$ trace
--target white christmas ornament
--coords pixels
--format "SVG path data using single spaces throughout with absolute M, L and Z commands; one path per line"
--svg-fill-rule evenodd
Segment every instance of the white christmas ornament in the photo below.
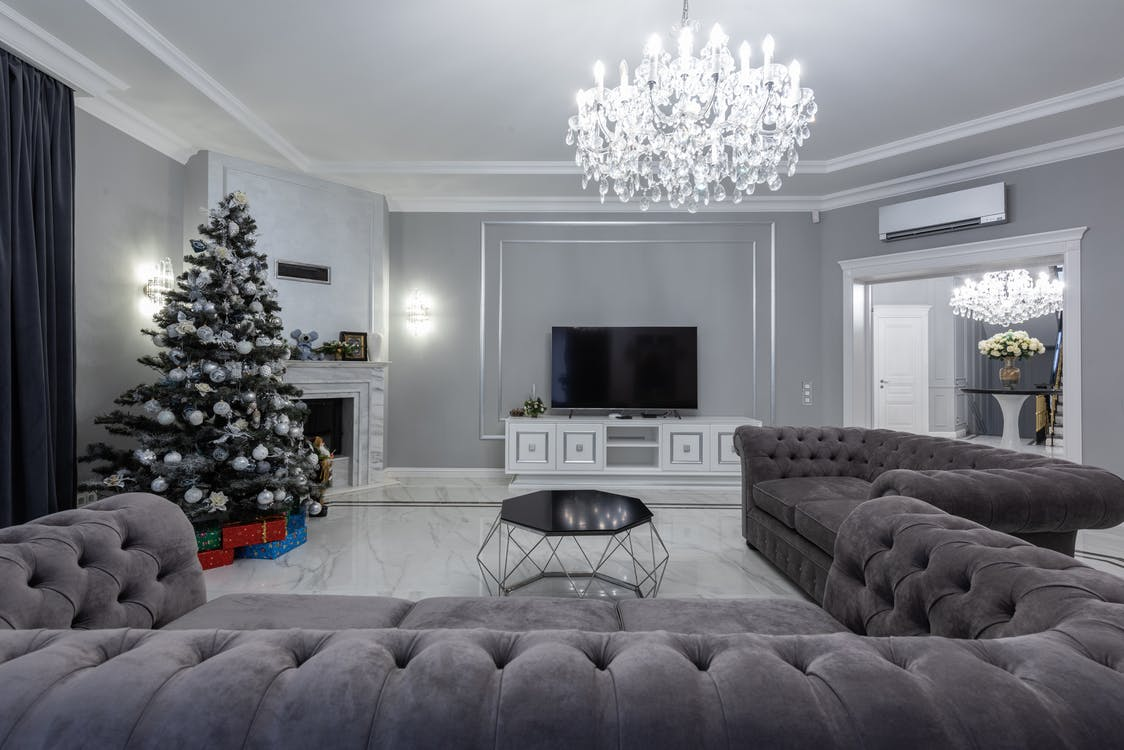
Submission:
M 250 462 L 245 456 L 236 456 L 231 462 L 231 466 L 237 471 L 244 471 L 249 468 Z
M 248 354 L 252 351 L 254 346 L 253 343 L 247 340 L 241 340 L 236 345 L 236 349 L 239 353 L 244 355 Z
M 208 375 L 214 371 L 218 366 L 215 362 L 207 361 L 202 365 L 202 369 L 203 373 Z
M 247 282 L 242 286 L 242 290 L 244 294 L 249 295 L 255 295 L 258 290 L 257 285 L 252 282 Z
M 259 374 L 263 377 L 271 377 L 273 373 L 273 369 L 268 365 L 262 365 L 259 369 Z
M 292 426 L 289 430 L 289 435 L 291 438 L 298 439 L 303 436 L 303 428 L 300 424 Z
M 271 505 L 274 501 L 274 493 L 267 489 L 260 492 L 257 496 L 257 505 L 264 507 Z
M 205 418 L 205 416 L 201 410 L 193 410 L 188 413 L 187 419 L 190 424 L 194 426 L 198 426 L 202 424 Z
M 240 394 L 240 399 L 245 403 L 252 403 L 256 401 L 256 394 L 252 391 L 245 391 Z
M 167 464 L 172 465 L 180 463 L 182 460 L 182 456 L 179 452 L 175 451 L 171 451 L 164 455 L 164 463 Z
M 214 336 L 214 331 L 208 326 L 204 325 L 196 330 L 196 334 L 201 341 L 208 342 L 212 340 Z
M 271 346 L 274 342 L 268 337 L 264 336 L 260 336 L 255 339 L 254 343 L 256 347 L 262 348 Z
M 229 456 L 229 452 L 222 446 L 217 446 L 212 453 L 213 458 L 217 461 L 222 461 L 226 460 Z
M 153 492 L 159 493 L 165 491 L 168 487 L 168 481 L 162 477 L 157 477 L 151 482 L 150 487 Z
M 145 402 L 143 409 L 150 414 L 155 414 L 159 412 L 162 408 L 160 402 L 154 399 Z
M 208 374 L 211 381 L 215 383 L 220 383 L 225 381 L 228 376 L 228 371 L 222 367 L 217 367 Z
M 176 367 L 169 372 L 168 377 L 174 382 L 182 382 L 188 377 L 187 373 L 183 368 Z
M 276 435 L 283 436 L 287 435 L 289 431 L 289 427 L 288 423 L 281 422 L 277 422 L 274 426 L 274 431 Z
M 263 310 L 263 304 L 259 301 L 255 300 L 250 303 L 249 307 L 252 312 L 257 313 L 261 313 Z
M 158 423 L 165 426 L 171 425 L 175 420 L 174 414 L 168 410 L 162 410 L 155 416 Z
M 203 495 L 203 491 L 193 486 L 185 492 L 184 499 L 187 503 L 192 504 L 197 503 L 202 500 Z
M 213 405 L 213 412 L 220 417 L 228 416 L 231 412 L 231 407 L 229 403 L 223 400 L 221 400 Z
M 252 455 L 255 460 L 261 461 L 267 458 L 269 454 L 269 452 L 265 445 L 259 444 L 252 451 Z

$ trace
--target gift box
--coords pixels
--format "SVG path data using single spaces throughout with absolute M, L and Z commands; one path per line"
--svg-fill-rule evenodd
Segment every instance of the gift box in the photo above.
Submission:
M 228 550 L 249 545 L 280 541 L 286 537 L 287 529 L 287 523 L 284 516 L 276 516 L 248 523 L 244 522 L 230 523 L 222 526 L 222 548 Z
M 222 548 L 222 528 L 220 524 L 216 523 L 208 523 L 195 526 L 195 534 L 197 542 L 198 551 L 203 552 Z
M 287 533 L 290 533 L 298 529 L 306 528 L 307 524 L 307 516 L 302 512 L 289 515 L 287 521 Z
M 234 559 L 234 550 L 220 549 L 198 552 L 198 557 L 203 570 L 206 570 L 222 566 L 231 565 Z
M 293 531 L 282 540 L 239 547 L 234 552 L 238 558 L 261 559 L 274 559 L 304 544 L 307 540 L 307 527 L 301 527 Z

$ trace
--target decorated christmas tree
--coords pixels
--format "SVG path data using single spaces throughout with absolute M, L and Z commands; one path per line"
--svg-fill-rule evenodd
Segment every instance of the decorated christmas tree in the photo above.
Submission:
M 143 330 L 161 350 L 138 361 L 160 373 L 158 380 L 126 390 L 115 402 L 124 408 L 96 418 L 111 433 L 134 439 L 137 447 L 117 448 L 102 442 L 89 447 L 85 461 L 91 461 L 101 479 L 84 485 L 102 495 L 141 490 L 153 492 L 179 504 L 191 520 L 218 518 L 251 519 L 318 502 L 320 489 L 316 481 L 319 459 L 302 433 L 307 408 L 298 389 L 281 381 L 288 353 L 275 291 L 268 281 L 266 255 L 254 250 L 256 225 L 243 192 L 233 192 L 222 199 L 199 230 L 203 238 L 190 241 L 192 253 L 185 258 L 185 269 L 154 319 L 156 328 Z

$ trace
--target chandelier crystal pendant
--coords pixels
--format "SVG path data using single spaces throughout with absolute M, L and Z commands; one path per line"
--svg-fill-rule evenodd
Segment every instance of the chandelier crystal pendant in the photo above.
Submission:
M 1023 269 L 984 273 L 979 283 L 967 278 L 962 286 L 955 288 L 949 303 L 955 314 L 991 324 L 1008 325 L 1020 323 L 1030 319 L 1061 311 L 1063 306 L 1064 283 L 1059 279 L 1050 279 L 1044 271 L 1034 281 L 1028 271 Z
M 738 204 L 762 182 L 775 191 L 781 187 L 781 174 L 794 175 L 798 159 L 797 150 L 809 136 L 817 109 L 812 90 L 800 86 L 800 64 L 795 61 L 787 66 L 773 62 L 774 40 L 767 35 L 762 46 L 760 67 L 752 67 L 750 44 L 742 42 L 737 62 L 727 47 L 728 38 L 717 24 L 696 58 L 692 50 L 699 25 L 688 18 L 688 1 L 684 0 L 676 56 L 663 50 L 659 34 L 650 37 L 632 83 L 627 62 L 620 63 L 620 84 L 615 88 L 605 86 L 605 67 L 599 60 L 594 67 L 595 87 L 577 92 L 578 114 L 570 118 L 566 144 L 576 146 L 575 163 L 583 170 L 583 189 L 591 180 L 598 183 L 602 204 L 611 188 L 623 203 L 638 197 L 642 211 L 666 198 L 673 209 L 684 205 L 692 214 L 701 206 L 730 197 Z

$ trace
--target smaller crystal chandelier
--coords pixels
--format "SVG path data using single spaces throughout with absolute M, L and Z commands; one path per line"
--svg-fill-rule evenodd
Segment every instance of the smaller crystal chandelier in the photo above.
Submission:
M 594 67 L 595 86 L 577 93 L 578 113 L 570 118 L 566 144 L 576 145 L 576 163 L 583 171 L 583 189 L 591 180 L 598 183 L 602 204 L 611 188 L 623 203 L 637 197 L 643 211 L 666 198 L 673 209 L 683 205 L 693 214 L 700 206 L 731 197 L 738 204 L 762 182 L 775 191 L 781 187 L 781 174 L 794 175 L 798 159 L 796 151 L 810 135 L 809 126 L 818 110 L 811 90 L 800 86 L 800 65 L 795 61 L 787 66 L 773 62 L 774 39 L 766 35 L 761 50 L 761 67 L 751 67 L 751 46 L 743 41 L 736 60 L 727 47 L 728 38 L 717 24 L 696 58 L 693 47 L 698 24 L 688 19 L 688 1 L 684 0 L 676 57 L 662 49 L 660 37 L 653 34 L 631 80 L 627 62 L 620 62 L 620 84 L 615 88 L 605 86 L 605 66 L 599 60 Z
M 949 303 L 955 314 L 992 324 L 1011 325 L 1062 310 L 1064 285 L 1060 279 L 1050 279 L 1045 272 L 1039 274 L 1037 281 L 1033 280 L 1029 272 L 1023 269 L 984 273 L 979 283 L 967 278 L 962 286 L 955 288 Z

